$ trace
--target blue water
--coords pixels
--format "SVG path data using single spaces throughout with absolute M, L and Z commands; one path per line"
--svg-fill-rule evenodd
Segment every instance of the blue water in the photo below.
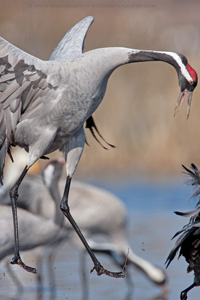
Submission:
M 108 190 L 118 196 L 122 200 L 126 207 L 128 212 L 128 234 L 130 244 L 136 254 L 146 259 L 159 266 L 165 270 L 165 261 L 174 243 L 171 238 L 188 220 L 178 216 L 172 212 L 177 210 L 184 211 L 194 209 L 196 203 L 193 199 L 189 200 L 191 193 L 191 187 L 187 186 L 181 180 L 164 182 L 140 182 L 129 179 L 129 181 L 106 182 L 94 180 L 93 183 Z M 158 296 L 161 292 L 159 288 L 147 280 L 139 271 L 134 268 L 130 270 L 132 280 L 134 284 L 134 288 L 128 290 L 125 280 L 121 279 L 114 279 L 103 276 L 99 277 L 93 272 L 92 274 L 88 273 L 92 266 L 90 259 L 86 259 L 86 271 L 88 283 L 88 297 L 84 296 L 87 294 L 83 288 L 80 273 L 80 253 L 75 246 L 66 244 L 57 250 L 56 260 L 52 269 L 55 274 L 56 284 L 52 294 L 49 276 L 51 272 L 47 268 L 47 262 L 44 258 L 41 274 L 43 279 L 42 292 L 38 294 L 36 276 L 27 273 L 17 267 L 13 267 L 22 284 L 23 288 L 23 292 L 17 296 L 17 291 L 3 263 L 1 264 L 0 277 L 0 300 L 10 299 L 29 300 L 61 300 L 65 299 L 76 300 L 101 300 L 105 299 L 114 300 L 153 300 L 164 299 Z M 166 271 L 168 277 L 169 287 L 169 295 L 165 299 L 172 300 L 178 300 L 180 291 L 190 285 L 193 281 L 193 275 L 186 272 L 187 264 L 183 257 L 179 260 L 175 259 Z M 199 299 L 200 288 L 197 288 L 189 293 L 188 300 L 195 300 Z M 112 269 L 116 268 L 107 257 L 100 256 L 101 261 L 105 267 Z M 33 252 L 27 254 L 30 260 L 30 264 L 34 264 L 35 256 Z
M 191 198 L 193 189 L 191 187 L 180 180 L 169 181 L 153 182 L 139 182 L 134 180 L 130 180 L 125 182 L 110 182 L 110 183 L 98 181 L 99 182 L 93 181 L 92 183 L 109 191 L 113 193 L 121 199 L 129 210 L 144 212 L 172 212 L 176 210 L 187 210 L 194 209 L 194 208 L 198 200 Z

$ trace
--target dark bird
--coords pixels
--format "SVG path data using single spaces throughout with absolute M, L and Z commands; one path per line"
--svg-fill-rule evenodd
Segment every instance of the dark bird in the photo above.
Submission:
M 200 285 L 200 201 L 198 201 L 196 209 L 192 211 L 186 212 L 174 212 L 178 215 L 190 218 L 188 224 L 184 226 L 182 230 L 178 231 L 173 238 L 177 237 L 179 234 L 179 237 L 176 242 L 166 261 L 167 268 L 179 250 L 179 257 L 182 255 L 188 263 L 187 273 L 188 272 L 194 271 L 194 282 L 187 288 L 181 292 L 180 297 L 181 300 L 187 300 L 187 293 L 193 288 Z M 183 166 L 186 171 L 185 173 L 190 176 L 189 184 L 196 187 L 196 190 L 192 196 L 193 197 L 197 197 L 200 193 L 200 170 L 193 164 L 191 164 L 191 170 Z
M 114 70 L 123 65 L 136 62 L 155 61 L 163 61 L 173 66 L 177 72 L 180 89 L 180 96 L 176 107 L 181 107 L 186 91 L 188 95 L 188 117 L 192 97 L 192 93 L 197 84 L 197 75 L 195 71 L 189 64 L 185 56 L 177 53 L 163 51 L 141 50 L 119 47 L 112 47 L 96 49 L 83 53 L 83 38 L 81 33 L 81 38 L 77 40 L 77 44 L 72 43 L 72 48 L 65 46 L 65 39 L 62 40 L 52 57 L 53 60 L 43 61 L 19 49 L 4 39 L 0 37 L 0 178 L 3 179 L 3 169 L 7 152 L 12 160 L 11 147 L 16 146 L 24 148 L 28 153 L 28 160 L 22 173 L 10 191 L 12 207 L 15 239 L 15 245 L 14 256 L 11 263 L 19 265 L 29 272 L 36 273 L 36 269 L 28 266 L 21 260 L 19 249 L 19 240 L 17 210 L 18 189 L 29 168 L 39 159 L 58 149 L 65 154 L 67 175 L 66 183 L 60 207 L 63 213 L 72 225 L 88 252 L 93 262 L 98 275 L 104 274 L 114 277 L 125 277 L 123 272 L 114 273 L 104 269 L 92 251 L 71 214 L 68 202 L 68 197 L 72 178 L 82 154 L 85 142 L 84 123 L 90 117 L 100 104 L 105 94 L 108 80 Z M 89 27 L 94 17 L 88 17 L 81 21 L 83 26 Z M 68 50 L 76 53 L 75 57 L 65 59 L 65 54 Z M 71 33 L 73 34 L 73 27 Z

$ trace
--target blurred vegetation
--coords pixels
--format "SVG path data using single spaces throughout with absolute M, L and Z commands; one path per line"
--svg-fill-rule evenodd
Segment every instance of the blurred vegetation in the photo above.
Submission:
M 115 145 L 117 149 L 104 150 L 94 141 L 89 132 L 86 132 L 88 142 L 90 147 L 86 146 L 78 170 L 80 174 L 92 172 L 100 173 L 104 171 L 117 174 L 124 172 L 142 174 L 172 174 L 179 175 L 181 171 L 181 164 L 189 164 L 193 162 L 200 166 L 200 147 L 199 130 L 200 120 L 199 87 L 194 91 L 190 118 L 186 121 L 186 102 L 181 111 L 174 119 L 174 109 L 179 93 L 179 89 L 176 72 L 170 65 L 159 62 L 145 62 L 121 67 L 113 73 L 109 81 L 106 94 L 102 103 L 94 115 L 98 127 L 103 136 L 111 143 Z M 66 1 L 62 0 L 42 1 L 0 1 L 0 35 L 22 49 L 42 59 L 47 60 L 53 50 L 64 35 L 73 25 L 88 15 L 93 15 L 95 20 L 88 33 L 85 43 L 85 51 L 94 48 L 112 46 L 122 46 L 132 48 L 173 51 L 183 53 L 198 73 L 200 65 L 200 20 L 199 15 L 200 3 L 191 1 L 115 1 Z

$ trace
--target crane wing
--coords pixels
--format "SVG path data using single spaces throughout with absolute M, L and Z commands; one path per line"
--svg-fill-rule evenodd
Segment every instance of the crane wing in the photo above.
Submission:
M 0 37 L 0 170 L 4 169 L 3 168 L 6 151 L 9 151 L 9 147 L 12 142 L 16 126 L 22 116 L 25 115 L 29 116 L 34 109 L 43 103 L 44 99 L 48 100 L 54 98 L 60 77 L 58 72 L 59 66 L 56 67 L 54 62 L 43 61 L 23 51 Z
M 185 248 L 187 251 L 187 247 L 189 248 L 189 244 L 187 245 L 186 239 L 189 237 L 193 236 L 193 235 L 197 237 L 199 235 L 200 229 L 200 223 L 198 218 L 199 210 L 200 209 L 196 209 L 196 214 L 194 214 L 195 211 L 189 212 L 187 216 L 191 216 L 192 215 L 188 224 L 186 225 L 174 235 L 172 239 L 180 235 L 175 244 L 173 248 L 167 258 L 166 262 L 166 267 L 168 267 L 168 266 L 174 258 L 179 249 L 180 249 L 179 257 L 183 252 Z M 186 214 L 182 213 L 178 213 L 179 215 L 186 216 Z M 194 218 L 197 217 L 197 219 Z
M 166 263 L 166 268 L 168 267 L 171 262 L 175 257 L 178 251 L 182 245 L 183 243 L 186 239 L 194 230 L 193 228 L 191 232 L 191 228 L 190 230 L 184 231 L 184 232 L 177 240 L 173 248 L 170 252 L 166 260 L 165 265 Z M 176 234 L 179 234 L 183 231 L 181 231 Z
M 34 57 L 14 46 L 2 38 L 0 36 L 0 135 L 3 127 L 6 125 L 6 134 L 9 138 L 12 130 L 13 131 L 22 113 L 24 113 L 38 105 L 44 100 L 44 96 L 47 97 L 56 89 L 56 73 L 54 77 L 52 75 L 50 63 L 53 64 L 53 62 L 46 62 Z M 2 144 L 0 140 L 0 147 Z
M 90 27 L 94 20 L 93 16 L 88 16 L 79 22 L 70 29 L 63 38 L 55 49 L 51 55 L 49 60 L 62 61 L 70 60 L 75 58 L 79 56 L 83 53 L 84 45 L 84 41 L 88 31 Z M 100 133 L 96 125 L 92 116 L 90 116 L 88 120 L 86 122 L 86 128 L 89 128 L 93 136 L 101 146 L 105 149 L 108 149 L 104 146 L 103 146 L 96 136 L 95 131 L 99 136 L 107 145 L 111 147 L 116 147 L 106 141 L 105 140 Z
M 50 60 L 63 61 L 74 59 L 82 54 L 84 46 L 84 41 L 88 30 L 92 23 L 93 23 L 94 19 L 92 16 L 88 16 L 82 20 L 70 29 L 63 38 L 55 49 L 50 58 Z

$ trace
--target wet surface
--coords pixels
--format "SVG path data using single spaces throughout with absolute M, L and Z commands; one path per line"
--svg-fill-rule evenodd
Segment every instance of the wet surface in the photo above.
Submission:
M 50 270 L 48 267 L 47 256 L 51 248 L 45 250 L 41 248 L 34 252 L 24 253 L 23 257 L 25 261 L 33 266 L 36 266 L 36 259 L 38 254 L 43 253 L 44 257 L 41 264 L 41 270 L 42 286 L 38 293 L 38 287 L 37 280 L 39 276 L 26 273 L 20 268 L 16 266 L 11 266 L 11 268 L 17 276 L 20 281 L 22 286 L 21 291 L 17 289 L 10 277 L 5 261 L 1 263 L 0 276 L 0 299 L 4 300 L 8 299 L 55 300 L 67 299 L 74 300 L 88 300 L 92 299 L 99 300 L 103 299 L 116 300 L 148 300 L 165 299 L 174 300 L 179 299 L 180 292 L 193 282 L 193 274 L 186 272 L 187 264 L 183 258 L 175 259 L 171 264 L 166 271 L 168 277 L 169 289 L 169 293 L 167 298 L 159 296 L 162 292 L 160 288 L 154 285 L 140 272 L 136 268 L 130 267 L 129 270 L 132 279 L 133 287 L 128 287 L 127 280 L 111 278 L 104 276 L 98 277 L 95 272 L 90 274 L 90 271 L 93 266 L 88 256 L 86 256 L 86 261 L 77 247 L 66 243 L 54 249 L 56 254 L 54 263 Z M 180 185 L 165 184 L 163 185 L 141 185 L 129 186 L 110 185 L 110 189 L 119 196 L 123 196 L 123 200 L 129 212 L 128 233 L 128 238 L 132 248 L 136 254 L 164 269 L 165 267 L 164 263 L 174 243 L 171 238 L 177 230 L 181 228 L 186 223 L 187 219 L 176 216 L 173 212 L 175 210 L 185 210 L 194 208 L 195 204 L 193 200 L 189 202 L 190 188 L 183 186 L 180 182 Z M 114 271 L 119 271 L 119 268 L 114 265 L 107 257 L 98 255 L 99 258 L 104 267 Z M 188 299 L 193 300 L 199 298 L 199 289 L 197 288 L 189 293 Z M 84 268 L 86 276 L 83 281 L 81 266 Z M 51 274 L 54 274 L 54 284 L 52 281 Z M 80 262 L 85 262 L 85 268 Z

